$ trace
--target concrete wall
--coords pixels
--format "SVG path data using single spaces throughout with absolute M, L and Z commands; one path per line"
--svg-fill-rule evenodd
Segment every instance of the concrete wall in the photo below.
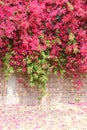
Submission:
M 18 104 L 18 103 L 22 104 L 33 105 L 37 105 L 41 104 L 43 105 L 56 104 L 60 102 L 65 103 L 69 103 L 78 101 L 83 102 L 87 102 L 87 81 L 85 78 L 84 81 L 84 85 L 79 94 L 75 87 L 74 89 L 72 83 L 67 79 L 60 78 L 51 76 L 47 84 L 47 94 L 40 100 L 37 98 L 41 95 L 40 94 L 37 89 L 38 88 L 29 87 L 29 82 L 28 78 L 25 77 L 27 76 L 19 75 L 19 74 L 11 76 L 7 82 L 4 79 L 4 75 L 0 73 L 0 101 L 1 103 L 10 104 Z M 24 81 L 23 83 L 19 83 L 18 79 L 22 79 Z M 26 85 L 27 83 L 27 87 Z

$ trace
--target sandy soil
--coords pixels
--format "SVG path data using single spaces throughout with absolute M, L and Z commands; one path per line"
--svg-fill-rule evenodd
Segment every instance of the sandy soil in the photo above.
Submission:
M 87 105 L 86 103 L 76 104 L 64 104 L 60 103 L 54 106 L 52 105 L 46 106 L 30 106 L 16 105 L 8 106 L 4 105 L 0 105 L 0 130 L 87 130 Z

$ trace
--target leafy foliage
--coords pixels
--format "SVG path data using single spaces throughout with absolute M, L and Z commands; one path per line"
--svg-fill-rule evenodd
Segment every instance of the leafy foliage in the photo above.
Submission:
M 5 72 L 6 76 L 12 73 L 16 72 L 20 72 L 25 73 L 29 76 L 30 82 L 31 85 L 35 85 L 36 86 L 44 93 L 44 92 L 46 88 L 46 83 L 48 79 L 48 75 L 51 73 L 61 74 L 73 78 L 75 83 L 77 84 L 77 88 L 81 85 L 80 82 L 81 74 L 87 73 L 87 1 L 85 0 L 60 0 L 54 0 L 56 1 L 50 0 L 14 0 L 16 1 L 8 0 L 4 0 L 0 2 L 0 66 L 5 68 Z

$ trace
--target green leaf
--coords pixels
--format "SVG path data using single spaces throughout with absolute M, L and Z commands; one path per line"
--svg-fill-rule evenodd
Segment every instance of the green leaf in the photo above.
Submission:
M 33 66 L 28 66 L 27 69 L 27 73 L 30 74 L 33 72 Z
M 32 82 L 30 82 L 30 86 L 32 87 L 36 85 Z
M 30 57 L 26 57 L 24 60 L 28 63 L 26 64 L 29 64 L 33 62 L 28 58 Z
M 44 34 L 42 34 L 38 37 L 42 39 L 44 38 Z
M 63 70 L 60 70 L 61 75 L 63 76 L 64 75 L 66 71 L 62 69 Z
M 10 72 L 11 74 L 14 73 L 14 70 L 11 66 L 10 68 Z
M 54 69 L 54 75 L 58 76 L 56 75 L 58 75 L 57 69 Z
M 22 68 L 18 68 L 18 72 L 22 72 Z

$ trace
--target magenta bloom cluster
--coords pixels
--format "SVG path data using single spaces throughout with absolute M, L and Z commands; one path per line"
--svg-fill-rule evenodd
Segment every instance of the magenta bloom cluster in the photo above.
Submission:
M 35 77 L 40 81 L 41 76 L 45 75 L 46 72 L 52 73 L 56 70 L 58 73 L 66 75 L 74 79 L 78 79 L 76 81 L 79 85 L 80 87 L 81 81 L 80 83 L 81 74 L 83 74 L 87 72 L 87 0 L 2 0 L 4 1 L 0 1 L 0 66 L 5 68 L 6 69 L 10 67 L 16 72 L 20 71 L 29 75 L 29 76 L 33 75 L 35 81 Z M 32 71 L 28 69 L 30 65 L 34 66 Z M 35 67 L 39 66 L 38 70 L 38 73 L 36 68 Z

